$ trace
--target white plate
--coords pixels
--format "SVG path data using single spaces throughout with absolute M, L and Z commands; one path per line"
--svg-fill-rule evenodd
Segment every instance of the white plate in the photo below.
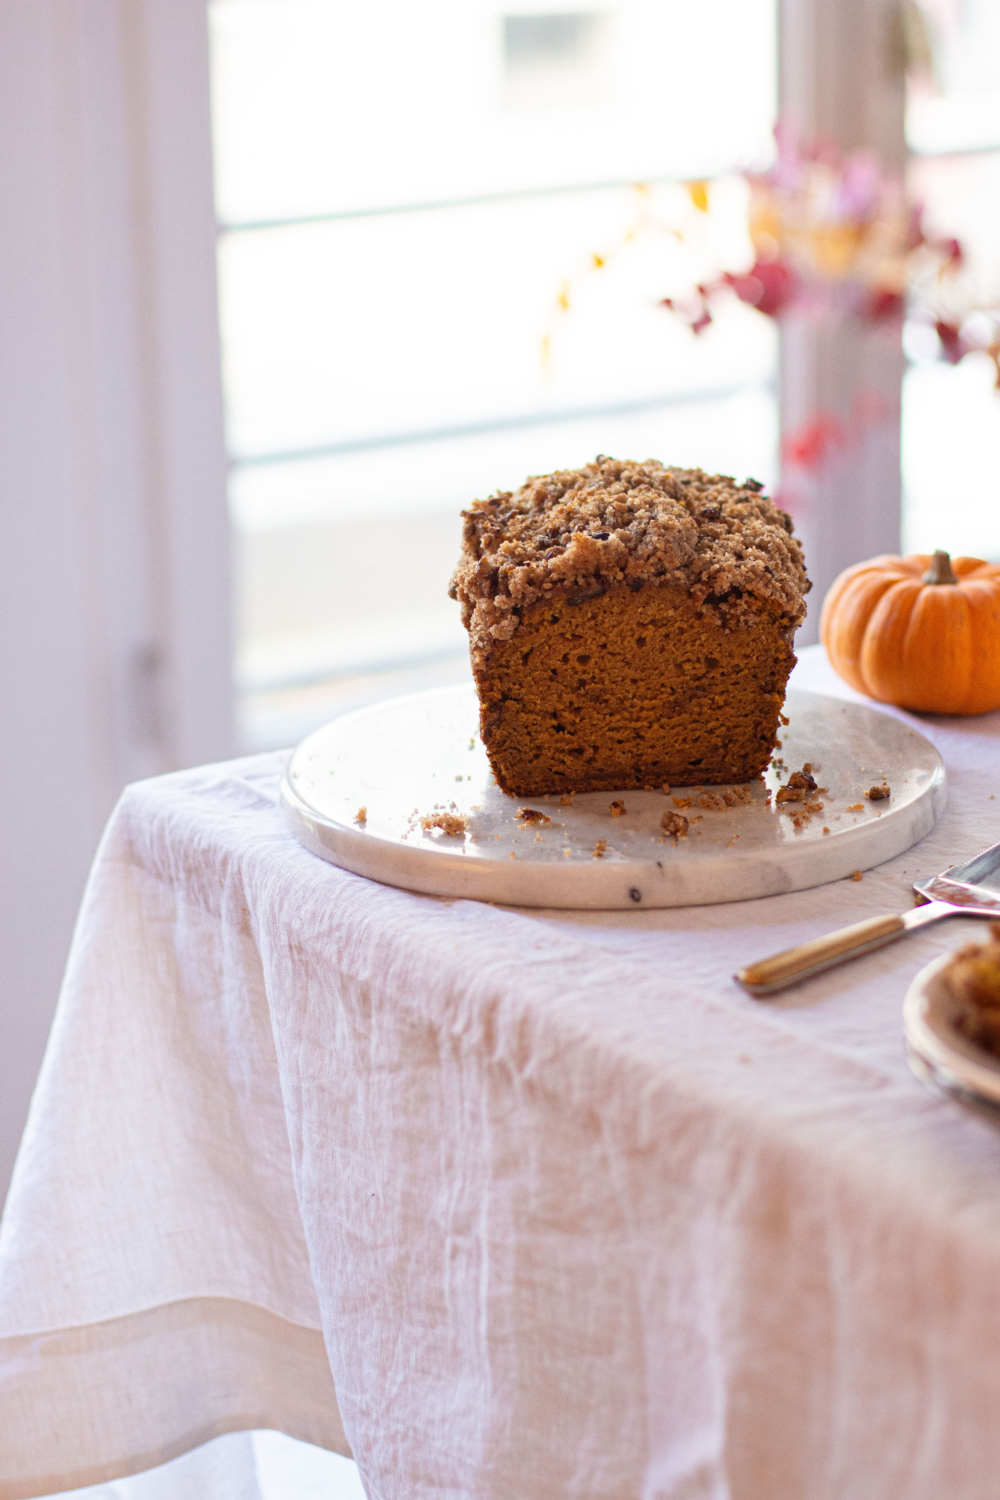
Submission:
M 823 812 L 798 831 L 787 814 L 765 803 L 765 785 L 753 786 L 751 805 L 719 811 L 700 807 L 698 792 L 673 788 L 673 797 L 692 797 L 690 836 L 676 842 L 661 835 L 660 816 L 675 805 L 663 792 L 582 793 L 567 807 L 558 798 L 510 799 L 496 788 L 478 732 L 478 703 L 473 689 L 463 685 L 391 700 L 338 719 L 305 740 L 289 759 L 281 797 L 293 831 L 310 850 L 345 869 L 414 891 L 529 906 L 611 909 L 725 902 L 801 889 L 844 877 L 897 855 L 930 832 L 945 803 L 944 767 L 930 741 L 906 724 L 874 709 L 806 692 L 789 693 L 781 754 L 789 771 L 812 761 L 819 784 L 829 789 Z M 465 837 L 422 830 L 418 816 L 451 806 L 470 821 Z M 525 800 L 552 820 L 541 827 L 522 826 L 514 816 Z M 892 799 L 872 805 L 863 792 L 885 775 L 892 789 Z M 613 818 L 609 805 L 620 798 L 626 814 Z M 607 842 L 604 856 L 594 857 L 599 839 Z M 776 774 L 768 771 L 768 786 L 777 789 Z M 368 819 L 355 820 L 363 806 Z
M 905 997 L 903 1011 L 904 1031 L 908 1045 L 911 1064 L 922 1079 L 932 1082 L 949 1092 L 970 1097 L 1000 1107 L 1000 1062 L 955 1030 L 954 1021 L 962 1007 L 941 976 L 954 954 L 948 953 L 931 962 L 916 975 Z

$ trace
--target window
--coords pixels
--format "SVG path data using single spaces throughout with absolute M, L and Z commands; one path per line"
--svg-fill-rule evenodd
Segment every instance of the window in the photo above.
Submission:
M 220 296 L 237 597 L 237 673 L 247 745 L 285 742 L 340 699 L 467 671 L 465 636 L 446 590 L 459 542 L 458 509 L 473 498 L 604 452 L 690 463 L 776 480 L 775 332 L 749 309 L 735 305 L 699 338 L 656 306 L 715 254 L 729 262 L 743 232 L 743 183 L 724 176 L 715 184 L 711 230 L 682 184 L 769 159 L 776 106 L 773 0 L 616 0 L 597 9 L 488 0 L 376 1 L 361 7 L 330 0 L 215 0 L 211 13 Z
M 938 233 L 960 239 L 968 261 L 952 287 L 942 288 L 942 303 L 978 342 L 989 342 L 999 327 L 983 310 L 1000 308 L 1000 8 L 991 0 L 924 0 L 929 56 L 911 88 L 907 119 L 911 179 L 916 197 L 925 204 L 927 220 Z M 905 332 L 909 363 L 903 395 L 904 549 L 923 552 L 939 548 L 1000 560 L 1000 393 L 996 391 L 997 368 L 987 353 L 970 353 L 954 366 L 941 362 L 938 335 L 928 325 L 910 324 Z

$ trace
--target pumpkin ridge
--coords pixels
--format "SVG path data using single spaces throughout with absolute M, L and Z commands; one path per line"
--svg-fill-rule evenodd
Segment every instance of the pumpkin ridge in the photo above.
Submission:
M 881 570 L 866 572 L 854 572 L 852 576 L 842 575 L 843 585 L 828 611 L 833 589 L 825 602 L 820 627 L 821 640 L 836 671 L 850 686 L 867 695 L 870 691 L 866 684 L 862 661 L 865 624 L 871 613 L 887 590 L 906 580 L 886 576 Z
M 1000 707 L 1000 650 L 996 649 L 1000 641 L 1000 568 L 993 578 L 969 578 L 963 581 L 963 593 L 969 606 L 971 627 L 971 660 L 975 663 L 963 712 L 972 714 L 987 712 Z
M 861 646 L 860 667 L 867 695 L 883 701 L 899 702 L 900 686 L 898 672 L 911 615 L 920 593 L 925 586 L 917 575 L 907 579 L 896 580 L 885 590 L 866 620 Z
M 921 591 L 914 608 L 903 647 L 901 668 L 908 695 L 901 705 L 917 711 L 948 714 L 959 712 L 969 693 L 972 661 L 971 647 L 972 643 L 971 612 L 964 594 L 959 588 L 931 585 Z
M 954 570 L 963 581 L 977 575 L 982 570 L 994 570 L 1000 576 L 1000 565 L 992 563 L 982 559 L 963 556 L 952 558 L 952 565 Z

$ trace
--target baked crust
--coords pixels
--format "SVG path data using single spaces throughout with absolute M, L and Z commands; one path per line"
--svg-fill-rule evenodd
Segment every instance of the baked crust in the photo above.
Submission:
M 600 456 L 590 465 L 530 479 L 517 490 L 475 501 L 464 513 L 463 550 L 448 592 L 460 602 L 475 667 L 483 669 L 496 649 L 516 636 L 524 611 L 540 601 L 563 599 L 576 603 L 615 591 L 666 587 L 682 590 L 726 631 L 753 628 L 765 614 L 779 613 L 786 621 L 790 637 L 805 615 L 804 596 L 810 586 L 790 517 L 765 496 L 757 480 L 743 482 L 693 469 L 669 468 L 652 459 L 639 463 Z

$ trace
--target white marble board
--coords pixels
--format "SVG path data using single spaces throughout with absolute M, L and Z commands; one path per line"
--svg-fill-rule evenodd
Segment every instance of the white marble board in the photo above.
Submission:
M 943 762 L 929 741 L 910 726 L 873 708 L 794 689 L 787 697 L 780 766 L 751 788 L 751 804 L 718 810 L 701 806 L 698 789 L 586 793 L 564 807 L 558 797 L 510 798 L 497 789 L 478 732 L 478 704 L 473 687 L 463 685 L 392 699 L 338 719 L 305 739 L 290 757 L 280 794 L 290 825 L 307 848 L 340 867 L 391 885 L 439 896 L 468 897 L 521 906 L 604 909 L 675 906 L 741 900 L 816 886 L 871 867 L 900 853 L 927 835 L 946 804 Z M 806 762 L 812 763 L 825 809 L 800 827 L 766 795 Z M 422 828 L 419 818 L 439 809 L 469 817 L 467 832 L 455 835 Z M 664 838 L 659 821 L 668 809 L 693 819 L 687 839 Z M 552 822 L 535 827 L 516 820 L 516 811 L 525 805 L 544 813 Z M 870 804 L 863 793 L 885 777 L 891 788 L 890 799 Z M 625 814 L 612 817 L 611 801 L 625 801 Z M 676 809 L 674 799 L 691 797 L 691 806 Z M 599 839 L 607 842 L 603 857 L 594 857 Z

